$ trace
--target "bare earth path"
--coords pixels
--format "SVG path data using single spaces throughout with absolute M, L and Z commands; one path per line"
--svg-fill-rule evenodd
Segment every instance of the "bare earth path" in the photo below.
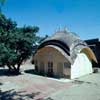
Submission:
M 1 89 L 0 96 L 0 100 L 100 100 L 100 73 L 93 74 L 79 78 L 80 79 L 72 80 L 63 79 L 57 80 L 59 79 L 54 79 L 37 75 L 33 74 L 32 75 L 32 70 L 35 67 L 28 62 L 21 66 L 21 68 L 22 74 L 17 76 L 11 76 L 1 75 L 0 78 L 0 91 Z M 25 72 L 31 71 L 31 73 L 27 73 Z

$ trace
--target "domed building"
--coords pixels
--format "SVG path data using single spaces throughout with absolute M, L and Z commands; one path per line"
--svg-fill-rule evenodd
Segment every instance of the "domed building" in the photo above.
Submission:
M 50 37 L 49 37 L 40 44 L 33 58 L 34 59 L 35 69 L 36 71 L 44 74 L 49 76 L 63 78 L 61 77 L 68 78 L 72 79 L 77 78 L 81 76 L 89 74 L 93 72 L 92 67 L 92 61 L 93 61 L 97 62 L 96 58 L 93 52 L 87 45 L 84 41 L 80 40 L 79 35 L 78 37 L 75 33 L 69 32 L 68 32 L 66 30 L 60 31 L 59 31 L 54 34 Z

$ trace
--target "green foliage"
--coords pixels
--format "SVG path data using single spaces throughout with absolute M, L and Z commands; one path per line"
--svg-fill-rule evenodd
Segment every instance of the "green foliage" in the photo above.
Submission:
M 35 33 L 39 31 L 39 28 L 35 26 L 25 26 L 21 28 L 18 28 L 16 22 L 12 21 L 11 19 L 7 19 L 4 15 L 0 14 L 0 66 L 4 66 L 7 65 L 10 71 L 14 70 L 15 72 L 19 72 L 20 66 L 24 60 L 28 59 L 32 53 L 32 52 L 33 43 L 37 42 L 35 41 L 37 37 Z M 18 66 L 15 66 L 16 65 Z

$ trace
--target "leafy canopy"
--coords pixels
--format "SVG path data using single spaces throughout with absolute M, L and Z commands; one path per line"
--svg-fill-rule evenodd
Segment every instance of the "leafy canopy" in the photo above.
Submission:
M 15 72 L 19 72 L 20 66 L 24 60 L 26 60 L 32 53 L 33 42 L 35 44 L 37 36 L 36 34 L 39 30 L 40 29 L 36 26 L 26 26 L 19 28 L 17 26 L 16 22 L 11 20 L 12 19 L 8 19 L 2 14 L 0 14 L 0 66 L 4 66 L 7 65 L 10 71 L 14 70 Z M 15 66 L 16 65 L 18 66 Z

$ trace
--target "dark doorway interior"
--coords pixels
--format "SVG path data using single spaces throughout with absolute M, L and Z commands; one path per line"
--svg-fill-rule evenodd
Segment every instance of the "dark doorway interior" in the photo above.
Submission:
M 53 62 L 48 62 L 48 73 L 47 73 L 49 77 L 52 77 L 53 75 Z

